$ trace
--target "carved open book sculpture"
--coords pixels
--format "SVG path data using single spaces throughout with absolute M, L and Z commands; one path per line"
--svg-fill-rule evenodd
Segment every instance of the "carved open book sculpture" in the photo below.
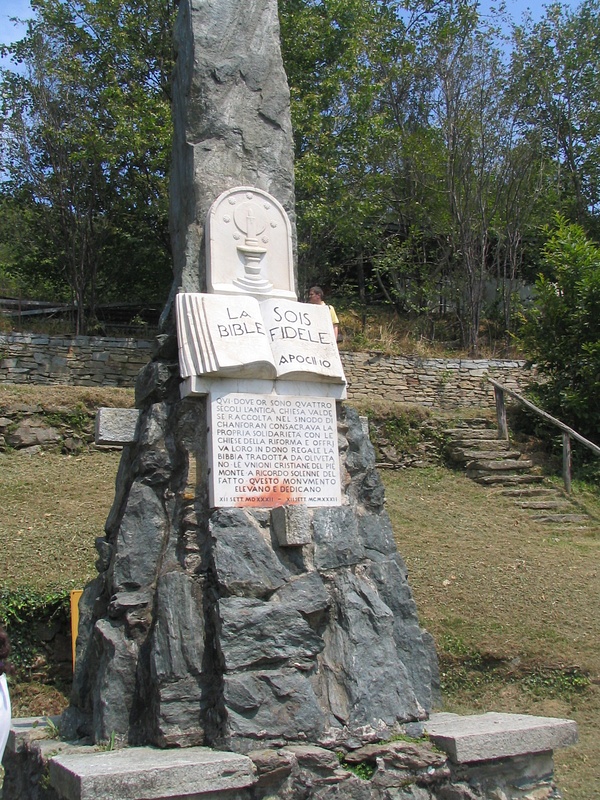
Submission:
M 230 296 L 196 293 L 178 293 L 176 303 L 180 371 L 183 379 L 196 376 L 299 380 L 345 384 L 344 372 L 337 348 L 329 309 L 325 306 L 312 305 L 276 298 L 260 301 L 250 296 Z

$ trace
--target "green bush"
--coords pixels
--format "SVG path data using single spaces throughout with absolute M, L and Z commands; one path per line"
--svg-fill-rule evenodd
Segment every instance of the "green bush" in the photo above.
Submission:
M 598 393 L 600 374 L 600 247 L 589 239 L 581 227 L 567 222 L 563 217 L 557 215 L 554 228 L 548 231 L 548 238 L 543 250 L 543 271 L 537 279 L 534 304 L 526 316 L 521 332 L 521 339 L 532 362 L 536 364 L 540 374 L 540 380 L 534 391 L 544 409 L 594 442 L 600 444 L 600 402 Z
M 0 591 L 0 622 L 8 632 L 11 644 L 11 652 L 10 659 L 17 669 L 20 678 L 24 679 L 34 667 L 43 648 L 37 634 L 38 626 L 56 623 L 67 630 L 70 610 L 70 594 L 68 590 L 59 589 L 42 592 L 24 586 L 12 590 L 4 589 Z

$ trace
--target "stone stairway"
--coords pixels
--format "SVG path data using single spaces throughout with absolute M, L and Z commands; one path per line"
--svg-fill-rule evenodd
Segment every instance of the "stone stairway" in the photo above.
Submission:
M 464 468 L 468 477 L 483 485 L 494 488 L 501 494 L 512 498 L 519 507 L 530 512 L 532 519 L 544 524 L 555 526 L 586 528 L 592 519 L 578 507 L 561 488 L 544 478 L 530 460 L 524 457 L 520 451 L 508 441 L 497 438 L 497 429 L 486 419 L 470 419 L 444 431 L 447 458 L 452 464 Z

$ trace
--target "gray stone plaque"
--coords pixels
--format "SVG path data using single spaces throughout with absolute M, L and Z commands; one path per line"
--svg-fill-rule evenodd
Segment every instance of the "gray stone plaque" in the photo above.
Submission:
M 341 505 L 341 496 L 335 400 L 328 398 L 229 393 L 212 396 L 210 405 L 211 479 L 211 506 L 216 507 L 245 507 L 268 508 L 292 504 L 304 504 L 312 507 Z

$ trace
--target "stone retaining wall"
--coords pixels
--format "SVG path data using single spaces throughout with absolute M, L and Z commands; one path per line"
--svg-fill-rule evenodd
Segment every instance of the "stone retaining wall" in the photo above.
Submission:
M 494 393 L 486 378 L 492 377 L 515 391 L 522 390 L 532 378 L 532 373 L 521 360 L 420 358 L 415 356 L 391 356 L 376 352 L 341 352 L 342 359 L 349 384 L 349 399 L 356 400 L 379 397 L 432 407 L 458 407 L 466 404 L 487 407 L 494 406 Z M 139 370 L 152 358 L 153 341 L 145 340 L 79 336 L 65 337 L 20 333 L 0 334 L 0 382 L 74 385 L 133 386 Z
M 346 376 L 349 383 L 348 396 L 354 400 L 378 397 L 431 407 L 448 408 L 471 405 L 489 408 L 495 404 L 493 387 L 486 380 L 490 376 L 514 391 L 522 391 L 532 379 L 533 373 L 522 360 L 421 358 L 414 356 L 390 356 L 375 352 L 346 353 L 342 357 Z
M 27 333 L 0 334 L 0 382 L 94 386 L 98 385 L 107 386 L 132 387 L 141 368 L 150 361 L 153 349 L 152 341 L 129 338 L 114 338 L 79 336 L 52 336 Z

